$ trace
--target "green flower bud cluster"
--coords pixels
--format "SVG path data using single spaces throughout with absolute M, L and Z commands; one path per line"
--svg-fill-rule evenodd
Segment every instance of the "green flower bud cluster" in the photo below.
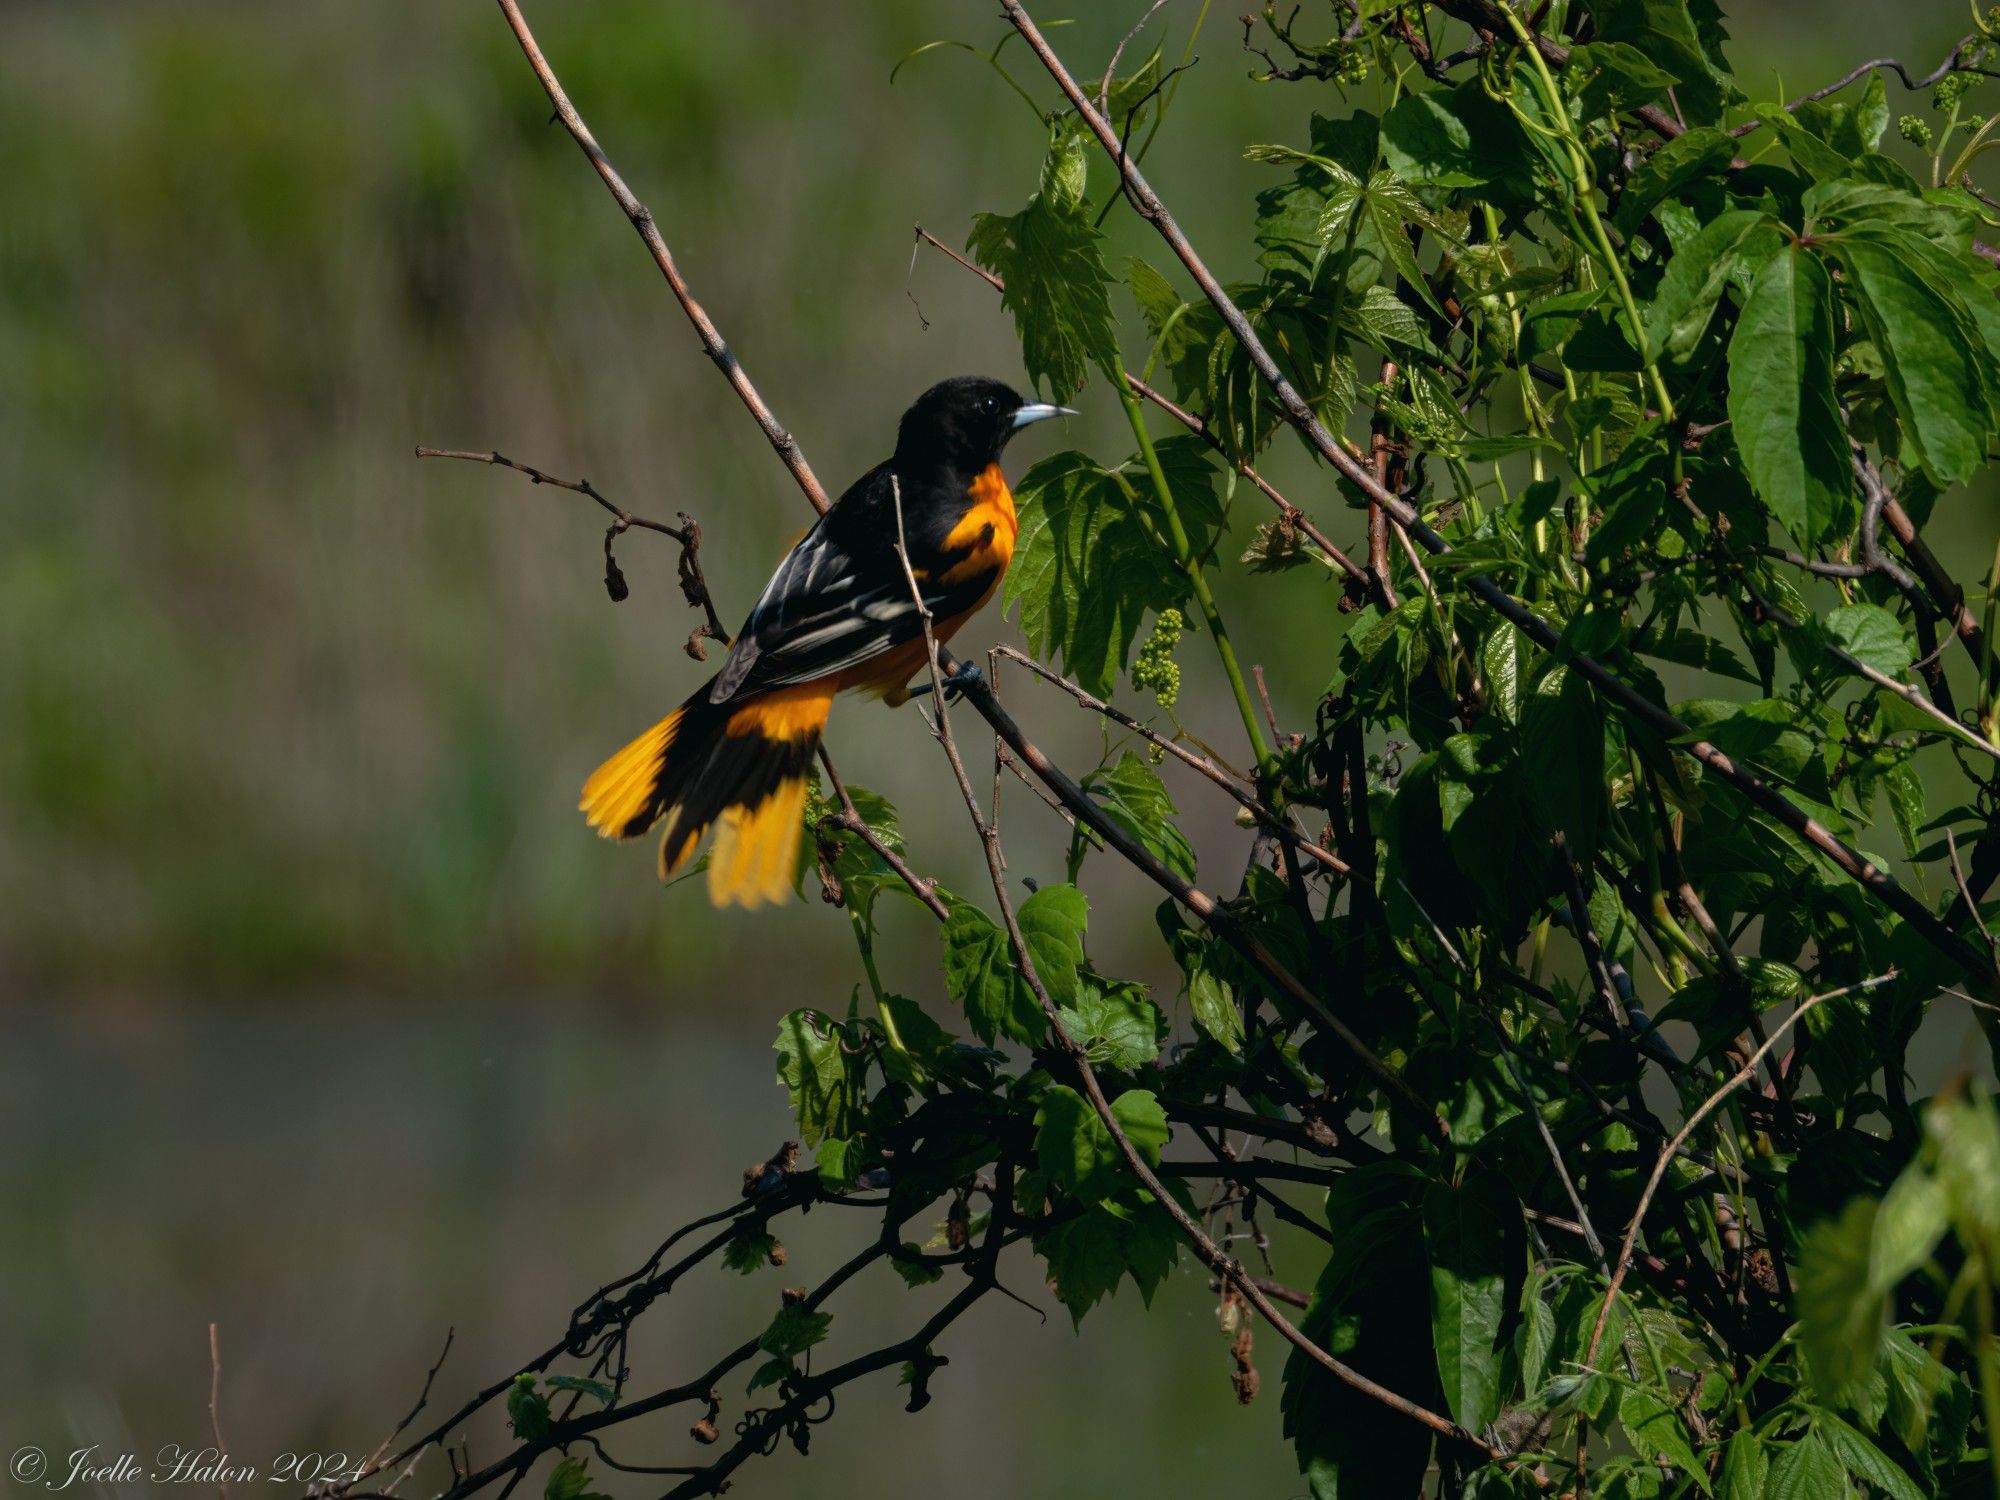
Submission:
M 1350 85 L 1358 85 L 1367 78 L 1369 71 L 1369 60 L 1365 50 L 1357 46 L 1348 49 L 1341 58 L 1336 76 L 1339 82 Z
M 1913 145 L 1927 149 L 1931 146 L 1934 137 L 1934 133 L 1929 123 L 1918 116 L 1905 114 L 1898 119 L 1897 128 L 1902 138 Z
M 1135 687 L 1151 691 L 1161 708 L 1171 710 L 1177 700 L 1181 679 L 1181 669 L 1171 656 L 1183 633 L 1185 621 L 1178 609 L 1169 608 L 1158 616 L 1153 631 L 1142 647 L 1128 674 Z
M 1942 112 L 1947 112 L 1954 108 L 1962 96 L 1977 80 L 1976 75 L 1962 72 L 1955 72 L 1946 75 L 1935 87 L 1933 94 L 1933 107 Z

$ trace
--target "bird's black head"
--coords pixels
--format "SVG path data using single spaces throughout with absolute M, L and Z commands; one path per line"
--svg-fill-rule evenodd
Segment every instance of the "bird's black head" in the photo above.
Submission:
M 940 466 L 971 475 L 996 462 L 1009 440 L 1025 426 L 1056 415 L 1072 414 L 1069 409 L 1044 403 L 1029 403 L 1001 381 L 966 375 L 943 381 L 924 393 L 905 414 L 900 425 L 896 456 L 899 466 L 910 468 Z

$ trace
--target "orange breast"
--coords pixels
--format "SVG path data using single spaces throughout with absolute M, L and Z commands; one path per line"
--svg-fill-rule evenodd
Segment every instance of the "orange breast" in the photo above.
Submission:
M 939 583 L 951 584 L 992 569 L 996 586 L 1010 561 L 1018 533 L 1018 519 L 1011 491 L 997 462 L 984 469 L 969 486 L 970 506 L 944 541 L 944 551 L 953 552 L 967 548 L 967 555 L 940 575 Z
M 989 584 L 975 603 L 963 612 L 934 620 L 932 633 L 940 643 L 945 642 L 993 595 L 1010 561 L 1018 533 L 1018 519 L 1011 492 L 998 463 L 984 469 L 969 486 L 970 507 L 945 539 L 943 550 L 949 553 L 965 549 L 966 555 L 937 577 L 938 583 L 947 585 L 990 573 Z M 839 688 L 882 694 L 898 693 L 913 676 L 925 670 L 925 642 L 919 637 L 868 661 L 855 664 L 840 675 Z

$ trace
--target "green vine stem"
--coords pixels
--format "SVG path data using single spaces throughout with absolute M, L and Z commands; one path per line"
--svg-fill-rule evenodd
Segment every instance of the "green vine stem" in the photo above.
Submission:
M 1113 383 L 1139 449 L 1164 518 L 1175 561 L 1184 572 L 1214 642 L 1260 771 L 1270 769 L 1275 759 L 1258 720 L 1256 708 L 1204 570 L 1194 552 L 1144 420 L 1142 404 L 1119 367 L 1106 371 Z

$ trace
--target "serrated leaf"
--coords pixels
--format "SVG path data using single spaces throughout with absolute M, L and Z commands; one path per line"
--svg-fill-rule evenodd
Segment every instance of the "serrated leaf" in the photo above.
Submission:
M 1887 610 L 1872 604 L 1852 604 L 1836 608 L 1826 616 L 1826 627 L 1833 641 L 1854 658 L 1884 674 L 1896 676 L 1912 665 L 1915 659 L 1914 645 L 1900 621 Z
M 1731 1436 L 1726 1448 L 1720 1482 L 1720 1500 L 1764 1500 L 1770 1465 L 1768 1453 L 1756 1433 L 1749 1429 L 1740 1429 Z
M 1677 81 L 1674 96 L 1677 109 L 1691 123 L 1704 126 L 1720 117 L 1724 104 L 1740 99 L 1720 50 L 1720 26 L 1698 24 L 1688 0 L 1594 0 L 1589 9 L 1597 27 L 1596 41 L 1627 43 Z M 1706 15 L 1715 16 L 1712 8 L 1704 7 Z
M 1926 1500 L 1923 1490 L 1871 1440 L 1855 1427 L 1836 1415 L 1822 1412 L 1817 1418 L 1820 1428 L 1847 1469 L 1895 1500 Z
M 1438 352 L 1419 316 L 1387 287 L 1372 284 L 1342 312 L 1343 322 L 1350 332 L 1372 347 L 1386 353 L 1393 353 L 1402 348 L 1413 348 L 1435 356 Z
M 794 1358 L 822 1341 L 827 1334 L 832 1318 L 830 1313 L 807 1309 L 803 1304 L 793 1303 L 782 1307 L 759 1339 L 758 1346 L 770 1355 L 781 1358 Z
M 1618 1408 L 1619 1425 L 1642 1459 L 1671 1464 L 1693 1479 L 1705 1493 L 1713 1493 L 1706 1470 L 1695 1455 L 1680 1417 L 1656 1392 L 1640 1386 L 1628 1386 L 1621 1393 Z
M 1108 817 L 1165 866 L 1187 880 L 1193 880 L 1196 872 L 1194 850 L 1172 820 L 1177 811 L 1157 773 L 1137 755 L 1127 750 L 1114 766 L 1094 771 L 1084 779 L 1083 789 L 1102 807 Z
M 1725 171 L 1737 152 L 1737 142 L 1723 130 L 1704 125 L 1690 130 L 1652 152 L 1631 175 L 1613 219 L 1620 230 L 1629 236 L 1662 201 L 1694 181 Z
M 966 246 L 977 263 L 1004 279 L 1003 304 L 1014 317 L 1029 379 L 1061 400 L 1082 388 L 1092 364 L 1113 375 L 1121 362 L 1108 292 L 1110 277 L 1100 250 L 1101 236 L 1080 203 L 1074 208 L 1059 207 L 1047 193 L 1037 193 L 1020 213 L 1010 216 L 977 214 Z
M 833 1018 L 812 1010 L 800 1010 L 783 1018 L 775 1045 L 777 1075 L 787 1089 L 803 1143 L 811 1147 L 827 1136 L 847 1137 L 859 1129 L 859 1113 L 866 1100 L 865 1084 L 860 1075 L 860 1064 L 842 1049 L 843 1026 Z
M 616 1390 L 610 1385 L 602 1381 L 586 1377 L 566 1374 L 559 1374 L 546 1377 L 548 1388 L 588 1396 L 606 1408 L 614 1406 L 618 1399 Z
M 1834 328 L 1830 281 L 1815 255 L 1795 247 L 1772 256 L 1757 275 L 1729 347 L 1729 415 L 1746 476 L 1776 518 L 1795 538 L 1809 545 L 1831 534 L 1845 519 L 1853 483 L 1845 428 L 1833 390 Z
M 1131 467 L 1114 474 L 1072 451 L 1035 464 L 1014 489 L 1020 528 L 1003 595 L 1005 606 L 1019 605 L 1021 630 L 1038 655 L 1061 658 L 1064 668 L 1092 693 L 1108 696 L 1128 661 L 1143 616 L 1184 602 L 1189 583 L 1158 534 L 1149 477 Z M 1207 537 L 1220 522 L 1220 509 L 1212 497 L 1212 465 L 1190 463 L 1186 446 L 1169 441 L 1156 447 L 1177 505 L 1191 534 Z
M 1926 1262 L 1950 1225 L 1951 1206 L 1942 1183 L 1917 1161 L 1900 1172 L 1882 1199 L 1868 1244 L 1868 1285 L 1880 1292 L 1890 1292 L 1908 1274 Z
M 980 909 L 968 903 L 953 907 L 944 928 L 944 968 L 948 987 L 955 1000 L 964 1006 L 974 1034 L 989 1044 L 1002 1035 L 1029 1044 L 1039 1039 L 1046 1023 L 1035 997 L 1015 968 L 1008 933 Z
M 1386 113 L 1381 122 L 1382 153 L 1392 173 L 1404 182 L 1422 186 L 1473 187 L 1519 175 L 1524 146 L 1520 127 L 1504 105 L 1490 98 L 1476 79 L 1453 90 L 1408 92 Z
M 1843 1500 L 1848 1493 L 1843 1466 L 1829 1443 L 1818 1434 L 1809 1432 L 1794 1442 L 1781 1446 L 1771 1466 L 1765 1500 Z
M 1077 1005 L 1061 1012 L 1065 1030 L 1083 1049 L 1093 1065 L 1130 1071 L 1156 1060 L 1164 1024 L 1158 1009 L 1148 997 L 1143 986 L 1079 973 Z
M 537 1389 L 537 1380 L 533 1374 L 524 1373 L 516 1376 L 507 1397 L 507 1409 L 510 1427 L 516 1436 L 524 1441 L 533 1442 L 545 1436 L 552 1421 L 547 1399 Z
M 562 1459 L 551 1472 L 545 1484 L 544 1500 L 609 1500 L 605 1495 L 590 1490 L 587 1460 L 573 1456 Z

